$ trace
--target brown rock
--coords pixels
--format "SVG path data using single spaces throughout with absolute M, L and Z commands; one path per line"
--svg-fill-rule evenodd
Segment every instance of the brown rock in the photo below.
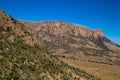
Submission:
M 41 31 L 57 35 L 70 35 L 71 34 L 76 36 L 80 35 L 84 37 L 92 37 L 97 38 L 99 37 L 97 36 L 102 37 L 104 36 L 102 31 L 99 29 L 92 30 L 86 27 L 74 24 L 66 23 L 68 22 L 58 21 L 48 21 L 36 22 L 38 23 L 33 22 L 21 21 L 23 23 L 27 26 L 29 27 L 30 31 L 34 31 L 32 32 L 37 31 Z
M 94 33 L 93 34 L 94 38 L 98 39 L 96 38 L 100 37 L 104 37 L 104 36 L 103 32 L 99 29 L 95 29 Z

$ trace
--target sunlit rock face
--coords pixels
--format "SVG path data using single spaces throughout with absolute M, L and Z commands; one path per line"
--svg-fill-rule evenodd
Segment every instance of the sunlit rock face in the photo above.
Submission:
M 75 36 L 82 35 L 80 36 L 87 37 L 93 37 L 97 39 L 99 37 L 104 37 L 103 32 L 99 29 L 92 30 L 86 27 L 80 26 L 81 25 L 71 24 L 66 22 L 60 21 L 49 21 L 35 22 L 37 23 L 33 22 L 22 21 L 25 25 L 29 26 L 29 30 L 30 28 L 33 32 L 34 30 L 37 31 L 42 31 L 57 35 L 66 35 L 66 36 L 71 34 Z
M 62 21 L 55 21 L 50 20 L 50 21 L 33 22 L 25 21 L 21 21 L 25 26 L 26 24 L 26 29 L 31 33 L 32 33 L 37 43 L 41 48 L 46 50 L 50 52 L 52 55 L 59 56 L 63 56 L 67 58 L 81 60 L 96 62 L 103 63 L 101 62 L 112 64 L 117 63 L 117 65 L 120 61 L 120 59 L 117 58 L 119 57 L 115 57 L 116 55 L 119 56 L 120 56 L 120 50 L 119 46 L 114 43 L 105 37 L 102 31 L 103 30 L 97 29 L 91 29 L 85 26 L 80 25 L 76 24 L 74 24 Z M 117 60 L 116 61 L 112 60 L 113 58 L 113 57 Z M 113 50 L 113 47 L 117 47 L 115 48 Z M 112 55 L 111 57 L 111 53 Z

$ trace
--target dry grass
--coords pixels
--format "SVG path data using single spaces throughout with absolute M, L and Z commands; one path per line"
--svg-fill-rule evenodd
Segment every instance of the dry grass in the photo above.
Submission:
M 86 72 L 91 74 L 99 78 L 101 78 L 101 80 L 120 80 L 120 66 L 116 65 L 113 65 L 101 64 L 90 62 L 85 62 L 81 61 L 73 60 L 63 58 L 59 58 L 66 63 L 67 63 L 72 66 L 75 67 L 79 68 L 84 71 L 86 71 Z

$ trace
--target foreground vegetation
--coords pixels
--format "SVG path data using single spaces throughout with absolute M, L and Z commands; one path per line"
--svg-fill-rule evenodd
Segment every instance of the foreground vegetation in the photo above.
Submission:
M 86 73 L 87 72 L 82 71 L 77 68 L 74 68 L 68 65 L 56 58 L 52 56 L 47 52 L 46 51 L 42 51 L 36 44 L 34 39 L 32 38 L 30 33 L 27 32 L 24 28 L 25 26 L 18 21 L 8 15 L 0 10 L 0 80 L 100 80 L 91 75 Z

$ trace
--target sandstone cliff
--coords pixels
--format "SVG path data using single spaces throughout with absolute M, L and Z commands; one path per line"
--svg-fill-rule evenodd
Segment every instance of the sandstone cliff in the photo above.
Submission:
M 90 29 L 87 27 L 75 24 L 67 23 L 69 22 L 59 21 L 45 21 L 37 22 L 21 21 L 23 24 L 27 26 L 26 29 L 33 34 L 33 36 L 37 42 L 38 45 L 43 49 L 47 50 L 53 55 L 57 56 L 61 57 L 60 56 L 64 57 L 69 58 L 80 60 L 90 61 L 95 62 L 103 63 L 114 64 L 120 64 L 120 59 L 117 58 L 120 57 L 120 48 L 116 44 L 112 42 L 104 36 L 103 32 L 99 29 Z M 110 48 L 112 47 L 117 47 L 116 49 Z

